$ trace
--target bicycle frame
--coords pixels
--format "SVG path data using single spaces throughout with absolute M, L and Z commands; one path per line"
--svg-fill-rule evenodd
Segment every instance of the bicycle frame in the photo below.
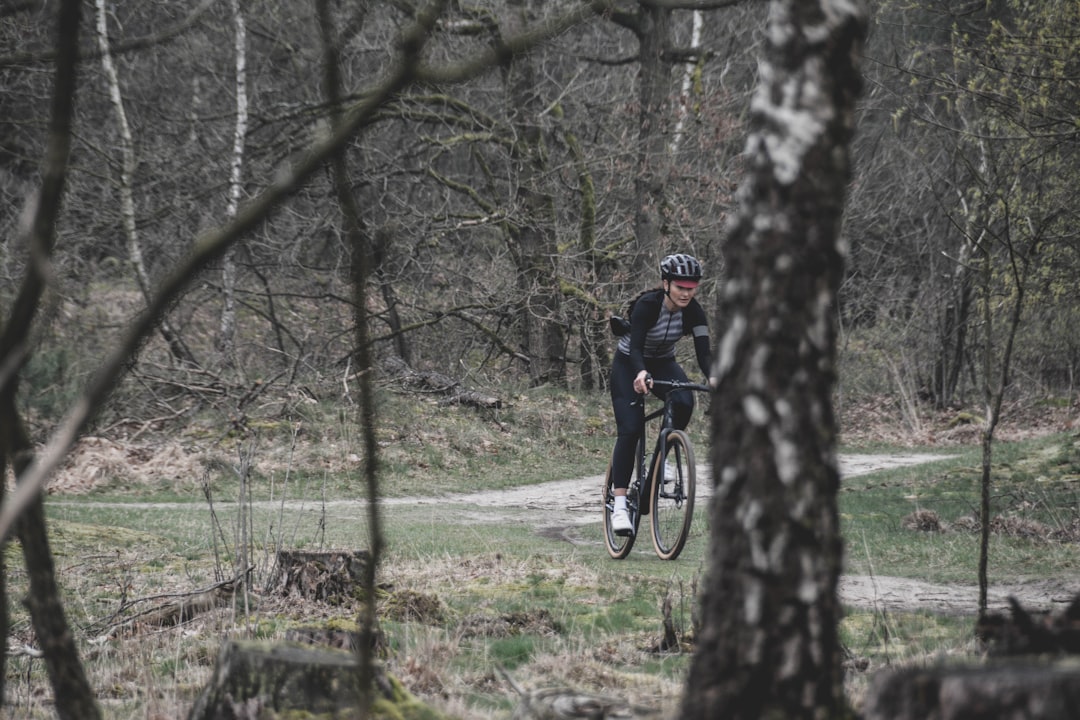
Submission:
M 649 377 L 650 385 L 669 388 L 661 408 L 644 413 L 645 396 L 635 399 L 633 404 L 642 408 L 644 415 L 641 433 L 636 441 L 634 471 L 627 491 L 627 507 L 633 528 L 630 534 L 615 534 L 609 524 L 615 498 L 610 468 L 604 482 L 604 531 L 608 552 L 614 560 L 627 557 L 634 545 L 642 517 L 651 513 L 649 524 L 654 548 L 661 559 L 670 560 L 678 557 L 689 534 L 693 511 L 696 476 L 692 444 L 684 431 L 675 427 L 673 415 L 675 391 L 684 389 L 705 392 L 711 391 L 709 386 L 675 380 L 654 380 Z M 656 436 L 652 455 L 648 455 L 646 445 L 649 439 L 650 427 L 657 419 L 661 420 Z M 673 474 L 661 470 L 669 460 L 673 460 Z
M 646 380 L 653 386 L 658 385 L 666 386 L 669 390 L 663 400 L 663 405 L 645 415 L 638 446 L 639 450 L 637 459 L 638 471 L 634 478 L 643 478 L 639 488 L 639 503 L 647 502 L 659 463 L 655 458 L 665 458 L 667 454 L 667 437 L 674 429 L 673 406 L 673 393 L 681 389 L 708 392 L 712 389 L 705 385 L 677 380 L 655 380 L 650 377 Z M 649 431 L 649 423 L 661 417 L 663 419 L 656 437 L 651 455 L 647 455 L 645 448 Z M 644 395 L 636 401 L 644 405 L 645 399 Z M 647 514 L 647 508 L 644 512 L 639 506 L 640 514 Z

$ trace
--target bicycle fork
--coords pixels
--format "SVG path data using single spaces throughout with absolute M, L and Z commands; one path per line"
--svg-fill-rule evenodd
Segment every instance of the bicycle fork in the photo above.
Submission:
M 682 464 L 679 455 L 679 446 L 675 445 L 673 449 L 669 450 L 668 437 L 673 430 L 669 427 L 665 427 L 658 438 L 655 452 L 649 455 L 648 464 L 648 472 L 646 484 L 650 490 L 649 497 L 652 498 L 651 487 L 653 482 L 661 483 L 655 492 L 661 499 L 674 499 L 679 507 L 685 499 L 682 489 Z M 674 477 L 668 477 L 667 467 L 670 461 Z M 669 452 L 674 453 L 673 457 L 669 458 Z

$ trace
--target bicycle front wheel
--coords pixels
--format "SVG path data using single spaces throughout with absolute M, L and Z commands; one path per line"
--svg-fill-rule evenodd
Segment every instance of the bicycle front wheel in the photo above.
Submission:
M 692 446 L 688 437 L 683 431 L 673 430 L 667 435 L 665 458 L 655 460 L 656 464 L 651 491 L 651 527 L 655 552 L 661 559 L 670 560 L 677 558 L 685 546 L 691 527 L 694 506 L 696 483 L 696 467 Z
M 619 535 L 614 532 L 611 525 L 611 514 L 614 508 L 614 489 L 610 464 L 605 479 L 602 492 L 603 502 L 602 512 L 603 516 L 603 531 L 607 550 L 612 559 L 623 559 L 628 556 L 635 542 L 638 515 L 634 507 L 631 514 L 635 527 L 635 532 L 629 535 Z

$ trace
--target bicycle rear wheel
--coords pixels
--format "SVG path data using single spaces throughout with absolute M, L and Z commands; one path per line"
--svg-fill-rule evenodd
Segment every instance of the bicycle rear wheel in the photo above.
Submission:
M 676 559 L 683 549 L 689 534 L 692 520 L 696 485 L 696 468 L 692 446 L 688 437 L 682 430 L 673 430 L 666 436 L 666 458 L 656 460 L 657 465 L 654 473 L 651 491 L 651 525 L 653 542 L 656 553 L 662 560 Z
M 624 559 L 630 552 L 634 544 L 638 528 L 639 516 L 636 507 L 632 507 L 630 514 L 634 524 L 634 533 L 629 535 L 618 535 L 613 532 L 611 525 L 611 514 L 614 507 L 614 487 L 612 481 L 610 464 L 605 477 L 602 496 L 603 500 L 603 529 L 606 547 L 610 556 L 615 559 Z M 628 498 L 628 505 L 633 499 Z

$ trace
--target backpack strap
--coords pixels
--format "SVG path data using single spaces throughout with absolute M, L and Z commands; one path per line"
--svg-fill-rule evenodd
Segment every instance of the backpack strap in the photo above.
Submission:
M 610 317 L 609 324 L 612 334 L 616 337 L 621 337 L 629 333 L 631 329 L 631 325 L 630 318 L 632 318 L 634 307 L 638 300 L 648 293 L 655 292 L 661 289 L 653 287 L 640 292 L 628 303 L 625 315 L 625 317 L 614 315 Z

